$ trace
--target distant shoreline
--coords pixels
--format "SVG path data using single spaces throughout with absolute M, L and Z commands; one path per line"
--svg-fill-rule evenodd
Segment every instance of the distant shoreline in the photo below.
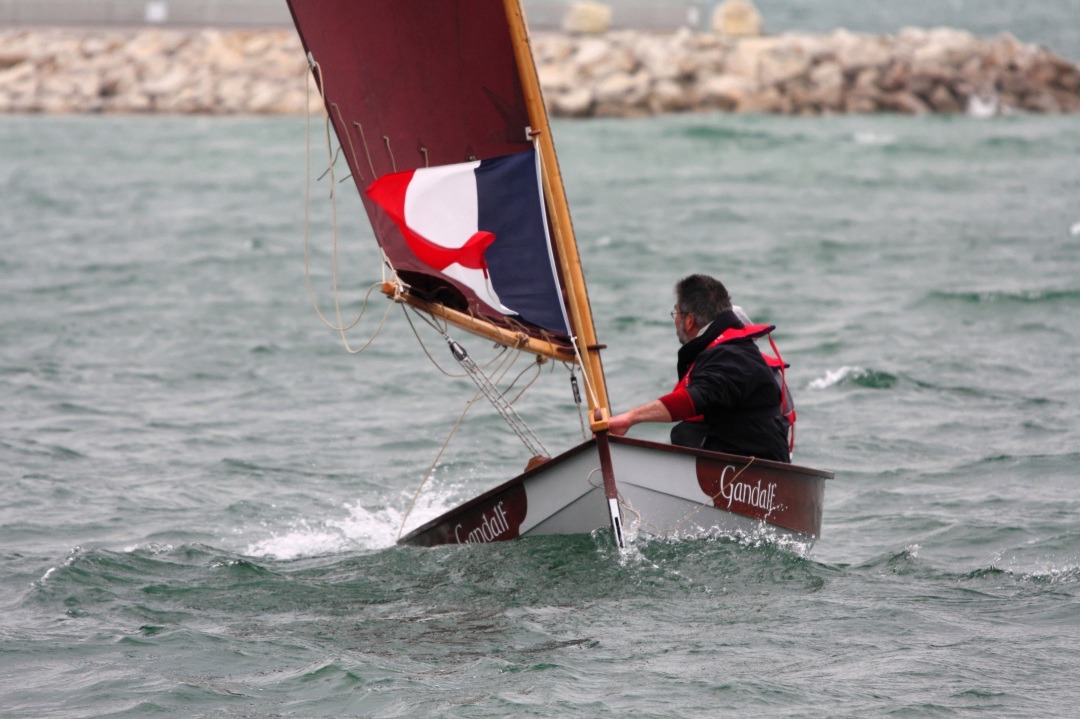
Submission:
M 532 35 L 537 67 L 550 111 L 555 116 L 594 117 L 630 117 L 705 110 L 806 115 L 889 112 L 913 114 L 939 113 L 1080 112 L 1080 67 L 1042 47 L 1019 42 L 1009 34 L 981 39 L 963 30 L 911 28 L 894 35 L 855 34 L 840 30 L 827 34 L 796 34 L 734 39 L 685 29 L 672 32 L 625 30 L 580 36 L 545 30 Z M 289 29 L 78 28 L 0 28 L 0 113 L 296 114 L 305 112 L 307 68 L 296 33 Z

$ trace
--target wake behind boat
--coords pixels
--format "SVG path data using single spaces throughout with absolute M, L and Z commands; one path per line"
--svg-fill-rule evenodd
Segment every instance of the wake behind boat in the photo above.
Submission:
M 430 3 L 413 0 L 289 0 L 289 5 L 332 126 L 390 272 L 382 290 L 393 301 L 428 318 L 450 346 L 454 356 L 534 457 L 529 470 L 402 537 L 401 543 L 424 545 L 501 541 L 525 536 L 590 532 L 607 525 L 622 548 L 627 529 L 660 536 L 769 532 L 810 545 L 820 534 L 824 482 L 832 474 L 782 463 L 609 436 L 610 409 L 600 352 L 558 163 L 519 0 L 476 0 Z M 563 362 L 574 380 L 581 374 L 593 438 L 549 460 L 499 388 L 448 333 L 456 327 L 516 350 Z

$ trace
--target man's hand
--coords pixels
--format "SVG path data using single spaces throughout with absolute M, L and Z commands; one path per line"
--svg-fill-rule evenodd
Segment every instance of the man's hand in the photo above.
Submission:
M 633 423 L 630 418 L 631 412 L 626 412 L 612 417 L 609 421 L 609 432 L 614 435 L 619 436 L 625 435 Z
M 618 436 L 624 436 L 630 427 L 641 422 L 671 422 L 672 418 L 667 408 L 658 400 L 645 404 L 611 418 L 609 422 L 609 433 Z

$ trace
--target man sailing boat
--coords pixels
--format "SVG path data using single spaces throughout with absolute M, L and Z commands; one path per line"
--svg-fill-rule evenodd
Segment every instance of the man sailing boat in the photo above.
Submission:
M 682 283 L 675 318 L 684 349 L 680 354 L 680 383 L 657 419 L 669 421 L 703 413 L 703 439 L 696 449 L 609 435 L 610 403 L 586 286 L 520 0 L 470 0 L 464 3 L 429 3 L 416 0 L 288 0 L 330 125 L 367 214 L 389 276 L 382 284 L 383 292 L 411 316 L 425 317 L 532 457 L 534 437 L 494 378 L 485 375 L 450 332 L 469 332 L 506 348 L 556 360 L 585 382 L 589 436 L 401 536 L 400 543 L 423 546 L 512 540 L 521 537 L 588 533 L 608 525 L 618 546 L 625 547 L 624 518 L 641 533 L 680 537 L 719 533 L 791 537 L 808 548 L 820 534 L 824 483 L 833 473 L 765 459 L 788 460 L 782 433 L 748 432 L 746 428 L 779 423 L 780 395 L 753 339 L 770 331 L 740 322 L 721 283 L 704 277 Z M 739 368 L 756 378 L 738 397 L 715 397 L 725 385 Z M 632 413 L 613 423 L 619 435 L 640 418 Z M 337 158 L 328 142 L 328 163 Z
M 682 279 L 675 286 L 676 303 L 672 315 L 681 347 L 678 353 L 678 382 L 671 393 L 611 418 L 610 433 L 621 436 L 633 425 L 643 422 L 680 422 L 672 430 L 672 443 L 790 463 L 789 427 L 795 413 L 786 411 L 786 386 L 777 380 L 776 374 L 783 362 L 761 353 L 754 340 L 771 332 L 772 326 L 750 324 L 734 310 L 729 293 L 721 282 L 707 275 L 695 274 Z

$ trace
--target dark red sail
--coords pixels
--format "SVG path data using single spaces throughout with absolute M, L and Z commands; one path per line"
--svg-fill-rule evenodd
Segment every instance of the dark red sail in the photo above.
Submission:
M 506 315 L 467 285 L 417 257 L 403 236 L 399 224 L 364 192 L 377 179 L 393 173 L 498 158 L 532 151 L 528 115 L 502 0 L 289 0 L 290 9 L 325 99 L 326 106 L 378 240 L 392 265 L 415 292 L 449 307 L 499 321 Z M 536 269 L 546 273 L 549 286 L 558 282 L 557 272 L 549 266 Z M 562 289 L 552 289 L 561 304 Z

